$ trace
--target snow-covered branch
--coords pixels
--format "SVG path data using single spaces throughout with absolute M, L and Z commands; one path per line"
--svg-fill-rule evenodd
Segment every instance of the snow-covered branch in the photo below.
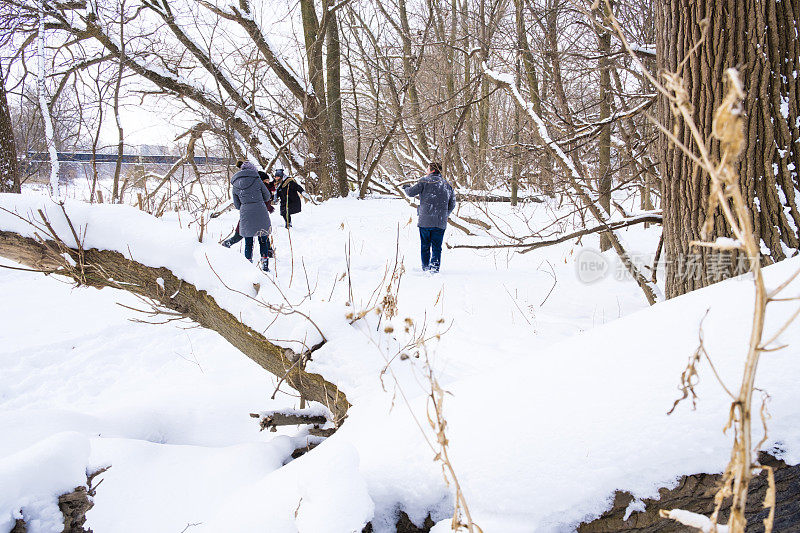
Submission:
M 551 136 L 546 125 L 541 117 L 535 112 L 533 104 L 523 98 L 516 86 L 513 76 L 491 70 L 485 62 L 483 68 L 485 75 L 509 92 L 519 107 L 523 109 L 536 126 L 536 131 L 542 143 L 565 172 L 568 182 L 577 195 L 599 224 L 607 229 L 605 234 L 609 236 L 612 246 L 615 250 L 628 271 L 643 291 L 648 302 L 652 305 L 662 298 L 660 289 L 652 281 L 645 278 L 630 258 L 622 244 L 621 239 L 613 230 L 609 229 L 612 223 L 608 214 L 598 205 L 599 199 L 596 194 L 587 191 L 582 184 L 585 180 L 582 170 L 578 168 Z

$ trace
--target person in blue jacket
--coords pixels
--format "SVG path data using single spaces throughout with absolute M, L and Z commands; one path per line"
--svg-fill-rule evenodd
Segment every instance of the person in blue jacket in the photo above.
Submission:
M 441 175 L 441 164 L 437 162 L 430 162 L 427 169 L 428 173 L 412 186 L 405 185 L 403 189 L 406 195 L 413 197 L 419 197 L 418 216 L 418 224 L 420 236 L 422 269 L 434 273 L 439 272 L 441 261 L 441 249 L 448 218 L 456 206 L 455 194 L 451 186 Z
M 271 223 L 266 203 L 272 199 L 271 194 L 262 180 L 256 167 L 251 162 L 244 162 L 237 173 L 231 177 L 233 205 L 240 213 L 239 234 L 245 239 L 244 254 L 247 259 L 252 261 L 254 237 L 258 239 L 261 257 L 259 265 L 262 270 L 268 271 L 268 262 L 270 254 L 268 236 L 271 229 Z

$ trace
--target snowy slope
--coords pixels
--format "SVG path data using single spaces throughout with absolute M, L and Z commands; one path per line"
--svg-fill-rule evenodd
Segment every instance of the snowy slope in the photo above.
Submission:
M 449 389 L 455 396 L 448 409 L 453 447 L 452 458 L 462 471 L 473 510 L 490 531 L 568 530 L 579 521 L 596 517 L 610 506 L 613 490 L 626 490 L 639 497 L 658 497 L 658 487 L 673 486 L 679 475 L 721 472 L 729 458 L 732 436 L 722 434 L 730 402 L 705 361 L 701 366 L 697 410 L 687 400 L 671 417 L 665 414 L 680 395 L 677 389 L 679 375 L 698 343 L 698 325 L 708 309 L 704 327 L 706 347 L 724 383 L 733 391 L 738 390 L 750 330 L 753 287 L 746 279 L 735 279 L 658 305 L 544 349 L 517 366 L 460 382 Z M 779 339 L 790 348 L 763 355 L 756 386 L 770 393 L 769 438 L 765 446 L 791 464 L 800 464 L 800 325 L 795 324 Z M 765 339 L 796 310 L 799 302 L 770 304 Z M 800 259 L 796 258 L 765 269 L 768 286 L 776 286 L 800 268 Z M 785 295 L 800 296 L 800 281 L 796 280 Z M 755 423 L 758 441 L 761 425 Z
M 308 368 L 340 385 L 354 405 L 342 429 L 307 456 L 280 467 L 293 446 L 289 435 L 259 433 L 247 413 L 296 403 L 285 394 L 270 402 L 275 379 L 212 333 L 176 324 L 157 326 L 128 322 L 137 314 L 113 304 L 138 305 L 133 297 L 117 290 L 72 289 L 55 278 L 0 269 L 0 298 L 4 303 L 0 323 L 0 524 L 20 507 L 19 481 L 26 476 L 41 482 L 31 514 L 57 496 L 83 468 L 112 464 L 87 517 L 95 531 L 180 531 L 191 523 L 189 531 L 356 532 L 371 519 L 379 532 L 389 530 L 401 508 L 419 523 L 428 513 L 442 521 L 452 512 L 450 492 L 413 416 L 427 429 L 421 360 L 396 358 L 405 317 L 445 333 L 424 346 L 443 385 L 453 394 L 445 399 L 453 462 L 477 522 L 487 531 L 571 531 L 580 520 L 601 514 L 616 488 L 648 497 L 683 474 L 723 469 L 731 441 L 721 433 L 728 401 L 704 366 L 697 411 L 684 404 L 669 418 L 665 414 L 676 397 L 679 374 L 696 346 L 699 320 L 710 306 L 705 326 L 707 348 L 729 387 L 737 388 L 747 333 L 751 284 L 733 280 L 648 309 L 635 283 L 607 279 L 592 285 L 581 285 L 574 273 L 574 256 L 582 248 L 569 243 L 522 255 L 445 249 L 442 275 L 431 278 L 418 271 L 418 243 L 410 209 L 402 201 L 349 199 L 304 208 L 291 233 L 276 227 L 277 273 L 269 275 L 290 301 L 301 302 L 329 340 Z M 152 266 L 166 266 L 212 293 L 227 309 L 244 308 L 243 318 L 274 340 L 313 339 L 314 328 L 295 317 L 266 330 L 271 317 L 247 299 L 228 295 L 208 263 L 229 283 L 246 289 L 265 277 L 237 253 L 214 244 L 233 226 L 236 213 L 228 213 L 210 225 L 205 244 L 172 213 L 158 221 L 131 208 L 67 203 L 71 219 L 86 228 L 87 244 L 113 248 Z M 791 348 L 764 356 L 758 384 L 772 394 L 769 446 L 777 446 L 788 462 L 800 462 L 797 380 L 800 376 L 798 327 L 782 338 Z M 398 295 L 398 315 L 392 335 L 371 315 L 350 325 L 346 314 L 364 309 L 398 250 L 406 269 Z M 29 466 L 31 454 L 47 455 L 52 437 L 70 442 L 59 464 L 70 465 L 58 479 L 47 479 Z M 506 204 L 490 207 L 510 225 L 545 225 L 550 213 L 537 205 L 514 211 Z M 657 228 L 626 231 L 634 252 L 649 253 L 656 247 Z M 47 200 L 39 196 L 0 196 L 0 205 L 28 214 Z M 770 284 L 776 284 L 800 266 L 796 258 L 765 270 Z M 770 306 L 770 329 L 793 311 L 790 303 Z M 349 242 L 353 303 L 350 307 L 345 251 Z M 260 298 L 276 299 L 275 287 L 262 283 Z M 445 239 L 451 244 L 466 240 L 452 228 Z M 23 225 L 0 214 L 0 227 Z M 797 281 L 788 293 L 800 293 Z
M 261 477 L 279 466 L 294 447 L 286 436 L 266 440 L 248 415 L 250 411 L 291 405 L 294 398 L 269 400 L 275 380 L 216 334 L 196 329 L 184 329 L 191 324 L 156 326 L 129 322 L 144 317 L 115 304 L 141 305 L 132 295 L 115 290 L 73 289 L 63 281 L 34 274 L 0 270 L 0 429 L 0 530 L 4 531 L 8 513 L 23 504 L 27 517 L 39 515 L 38 506 L 86 481 L 84 470 L 112 464 L 104 479 L 89 518 L 94 531 L 142 531 L 142 508 L 146 508 L 147 521 L 159 524 L 154 530 L 181 531 L 188 522 L 203 518 L 203 509 L 212 508 L 222 489 Z M 48 458 L 55 454 L 60 458 L 55 469 Z M 57 528 L 43 527 L 41 531 L 61 531 Z M 14 498 L 18 493 L 33 501 Z

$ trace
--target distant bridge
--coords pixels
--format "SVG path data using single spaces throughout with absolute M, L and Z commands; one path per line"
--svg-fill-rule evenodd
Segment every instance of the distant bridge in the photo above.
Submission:
M 67 162 L 90 163 L 94 161 L 98 163 L 116 163 L 118 159 L 118 154 L 82 152 L 57 152 L 58 162 Z M 122 165 L 142 164 L 161 165 L 172 165 L 180 160 L 183 156 L 169 155 L 140 155 L 122 154 Z M 195 165 L 213 165 L 222 166 L 235 164 L 235 159 L 220 157 L 194 157 Z M 30 163 L 45 163 L 50 161 L 49 152 L 28 152 L 22 161 Z

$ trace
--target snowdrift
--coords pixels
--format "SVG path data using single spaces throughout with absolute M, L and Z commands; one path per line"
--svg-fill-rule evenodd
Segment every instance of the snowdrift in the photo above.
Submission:
M 730 401 L 706 364 L 701 364 L 697 407 L 686 401 L 670 416 L 665 415 L 677 398 L 679 376 L 698 343 L 698 331 L 704 316 L 705 345 L 727 387 L 738 388 L 751 320 L 752 285 L 746 278 L 733 279 L 627 316 L 550 345 L 535 341 L 535 331 L 510 341 L 505 332 L 514 332 L 489 298 L 499 293 L 505 306 L 512 305 L 486 266 L 495 259 L 454 252 L 446 258 L 448 269 L 437 280 L 410 274 L 401 290 L 401 302 L 425 294 L 434 306 L 413 314 L 415 320 L 453 319 L 452 331 L 424 345 L 449 392 L 444 404 L 453 463 L 476 522 L 487 532 L 570 531 L 609 508 L 615 490 L 625 490 L 640 498 L 656 496 L 658 487 L 672 486 L 681 475 L 720 472 L 728 460 L 731 437 L 722 433 Z M 72 223 L 85 233 L 84 246 L 116 250 L 145 264 L 165 267 L 213 295 L 219 304 L 276 342 L 312 344 L 319 334 L 303 317 L 284 315 L 277 322 L 248 296 L 274 303 L 284 296 L 299 301 L 328 339 L 307 368 L 339 386 L 353 404 L 343 427 L 310 454 L 280 468 L 280 443 L 249 449 L 247 461 L 232 461 L 227 453 L 202 454 L 205 469 L 209 461 L 246 470 L 261 451 L 270 457 L 247 475 L 213 474 L 230 482 L 216 488 L 207 486 L 202 501 L 194 502 L 173 492 L 174 505 L 203 518 L 191 531 L 358 532 L 369 521 L 376 532 L 392 531 L 400 510 L 419 524 L 430 514 L 437 522 L 450 518 L 453 498 L 425 438 L 432 438 L 427 427 L 425 389 L 420 360 L 394 358 L 387 367 L 387 353 L 404 342 L 401 322 L 411 303 L 398 315 L 393 333 L 386 333 L 371 315 L 350 325 L 343 289 L 303 300 L 306 288 L 288 287 L 285 275 L 272 284 L 233 250 L 197 242 L 197 234 L 127 207 L 65 203 Z M 800 327 L 792 327 L 779 339 L 789 347 L 763 356 L 756 385 L 770 394 L 769 437 L 764 448 L 793 465 L 800 462 Z M 42 482 L 45 501 L 74 480 L 74 469 L 103 463 L 114 455 L 118 464 L 106 474 L 111 481 L 101 487 L 87 525 L 112 524 L 114 515 L 123 513 L 129 489 L 114 472 L 145 464 L 158 441 L 148 438 L 147 449 L 115 454 L 124 444 L 100 434 L 94 422 L 76 418 L 57 429 L 85 434 L 91 451 L 87 461 L 77 443 L 61 456 L 48 455 L 48 462 L 63 458 L 63 480 Z M 356 212 L 349 199 L 314 210 L 320 237 L 340 254 L 343 239 L 334 220 L 360 220 L 361 232 L 380 242 L 353 262 L 373 271 L 395 248 L 395 225 L 408 216 L 407 208 L 387 209 L 388 202 Z M 64 239 L 70 234 L 60 207 L 41 195 L 0 195 L 0 229 L 32 235 L 32 227 L 7 211 L 34 217 L 41 208 Z M 36 443 L 18 434 L 19 447 L 3 449 L 0 489 L 0 522 L 10 520 L 24 503 L 23 494 L 8 489 L 23 474 L 39 479 L 29 454 L 18 454 Z M 599 291 L 617 291 L 626 298 L 638 290 L 631 281 L 586 286 L 567 283 L 573 266 L 565 261 L 559 272 L 570 292 L 564 296 L 577 313 Z M 203 471 L 184 464 L 178 471 L 164 467 L 165 482 L 175 489 L 197 483 Z M 796 302 L 770 304 L 767 316 L 767 337 L 797 309 Z M 800 267 L 796 257 L 765 269 L 768 285 L 777 286 Z M 235 394 L 237 380 L 247 382 L 246 372 L 264 372 L 244 364 L 225 375 L 227 388 L 213 392 L 220 398 Z M 530 282 L 536 259 L 530 254 L 514 282 Z M 139 496 L 139 505 L 167 506 L 162 497 Z M 433 299 L 439 289 L 458 304 L 446 307 Z M 482 327 L 457 328 L 474 314 L 480 314 Z M 403 249 L 414 249 L 413 231 L 403 230 Z M 800 281 L 795 279 L 786 296 L 800 296 Z M 104 289 L 109 307 L 121 293 Z M 0 360 L 3 368 L 16 368 L 10 356 Z M 48 437 L 43 426 L 23 430 Z M 328 268 L 324 257 L 310 268 Z M 170 530 L 152 522 L 149 531 Z M 385 219 L 385 226 L 377 231 L 374 221 Z M 466 294 L 475 298 L 463 311 Z M 451 341 L 452 335 L 464 335 L 462 342 Z M 212 373 L 203 379 L 212 383 L 218 376 Z M 173 446 L 169 453 L 187 456 Z M 115 524 L 115 531 L 134 530 Z M 207 421 L 198 413 L 195 425 Z M 256 433 L 247 439 L 268 439 Z

